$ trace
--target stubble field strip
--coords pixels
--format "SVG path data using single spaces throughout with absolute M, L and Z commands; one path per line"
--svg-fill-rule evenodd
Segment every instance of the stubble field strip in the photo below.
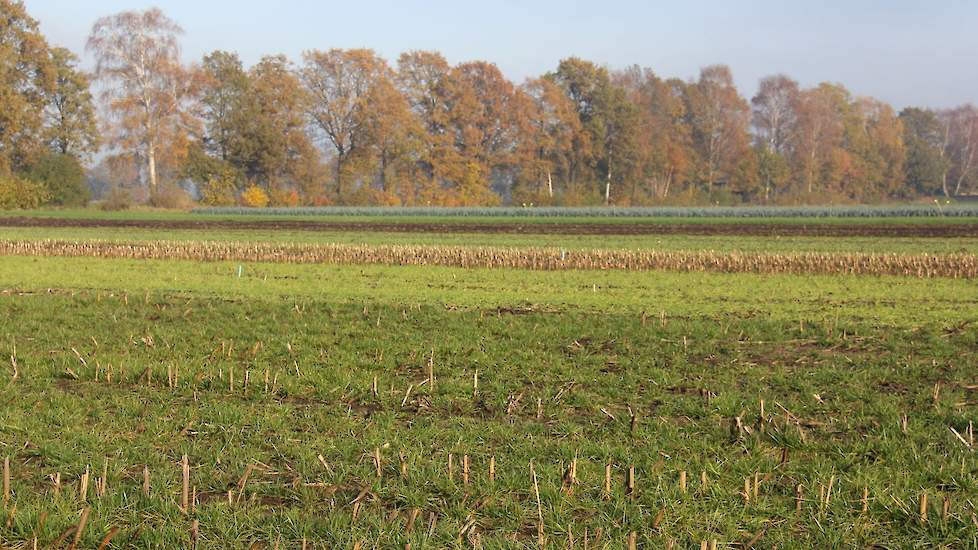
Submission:
M 689 272 L 706 271 L 725 273 L 888 275 L 926 278 L 939 277 L 968 279 L 978 277 L 978 256 L 966 253 L 926 254 L 822 253 L 743 253 L 735 252 L 651 250 L 582 250 L 421 245 L 387 245 L 308 244 L 213 242 L 130 242 L 87 240 L 0 240 L 0 255 L 72 257 L 166 260 L 268 262 L 303 264 L 330 264 L 424 266 L 503 269 L 558 270 L 663 270 Z
M 557 248 L 571 250 L 603 249 L 708 250 L 723 252 L 741 252 L 798 253 L 803 252 L 931 254 L 965 253 L 978 254 L 978 232 L 972 237 L 938 238 L 923 236 L 899 237 L 857 237 L 779 236 L 775 238 L 759 236 L 729 235 L 568 235 L 460 233 L 400 233 L 357 231 L 312 231 L 281 229 L 232 229 L 210 230 L 92 227 L 0 227 L 0 240 L 60 240 L 64 241 L 95 240 L 127 242 L 162 241 L 190 241 L 253 242 L 294 244 L 413 245 L 483 247 L 516 247 Z

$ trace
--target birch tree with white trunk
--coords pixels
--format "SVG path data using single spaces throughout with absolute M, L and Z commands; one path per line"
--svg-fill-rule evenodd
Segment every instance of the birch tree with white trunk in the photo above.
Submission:
M 192 72 L 182 66 L 178 38 L 183 32 L 180 26 L 156 7 L 145 11 L 126 11 L 96 20 L 85 48 L 96 60 L 95 77 L 101 88 L 100 96 L 106 115 L 106 133 L 110 147 L 135 154 L 143 163 L 143 179 L 152 195 L 158 188 L 158 164 L 164 148 L 177 141 L 176 136 L 196 121 L 190 112 L 196 80 Z

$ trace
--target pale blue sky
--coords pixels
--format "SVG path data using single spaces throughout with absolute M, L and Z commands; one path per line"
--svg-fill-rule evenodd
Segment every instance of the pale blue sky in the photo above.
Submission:
M 842 82 L 856 94 L 872 95 L 902 107 L 908 105 L 943 107 L 978 100 L 978 2 L 965 0 L 815 0 L 667 1 L 615 0 L 497 0 L 484 2 L 387 0 L 309 1 L 207 0 L 25 0 L 26 5 L 51 41 L 82 54 L 86 36 L 95 18 L 124 10 L 158 6 L 187 30 L 183 40 L 185 59 L 196 60 L 212 49 L 236 50 L 248 64 L 265 54 L 282 53 L 297 61 L 304 49 L 370 47 L 393 62 L 400 52 L 413 49 L 438 49 L 452 62 L 479 59 L 491 60 L 517 82 L 553 69 L 561 58 L 574 55 L 616 68 L 634 64 L 650 67 L 662 76 L 693 77 L 701 66 L 713 63 L 730 64 L 744 95 L 753 95 L 759 77 L 781 71 L 809 85 L 825 80 Z

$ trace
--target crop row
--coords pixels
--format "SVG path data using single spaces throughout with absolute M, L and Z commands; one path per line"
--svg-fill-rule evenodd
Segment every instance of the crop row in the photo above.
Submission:
M 519 248 L 416 245 L 279 244 L 267 243 L 191 242 L 132 242 L 45 240 L 0 240 L 0 255 L 82 257 L 133 259 L 288 263 L 363 264 L 431 266 L 473 268 L 508 268 L 542 270 L 662 270 L 692 272 L 885 275 L 919 277 L 978 278 L 978 256 L 971 254 L 893 254 L 812 252 L 783 254 L 700 251 L 612 250 L 568 250 L 553 248 Z
M 232 207 L 200 208 L 193 210 L 194 214 L 217 215 L 333 216 L 400 216 L 457 217 L 603 217 L 626 218 L 858 218 L 921 217 L 978 217 L 978 204 L 920 204 L 879 206 L 859 205 L 855 206 L 745 207 L 458 207 L 454 208 L 442 207 L 285 207 L 263 208 Z

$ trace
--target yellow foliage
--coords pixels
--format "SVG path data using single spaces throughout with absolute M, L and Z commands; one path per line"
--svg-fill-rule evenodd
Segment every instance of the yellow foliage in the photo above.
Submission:
M 0 175 L 0 209 L 29 209 L 36 208 L 48 201 L 50 195 L 44 185 L 12 175 Z
M 219 206 L 232 205 L 236 202 L 234 196 L 237 184 L 235 173 L 229 169 L 225 169 L 220 175 L 212 175 L 204 185 L 200 185 L 201 203 L 210 206 Z
M 241 194 L 241 201 L 244 206 L 256 208 L 263 208 L 268 206 L 270 199 L 267 193 L 260 187 L 256 185 L 251 185 Z

